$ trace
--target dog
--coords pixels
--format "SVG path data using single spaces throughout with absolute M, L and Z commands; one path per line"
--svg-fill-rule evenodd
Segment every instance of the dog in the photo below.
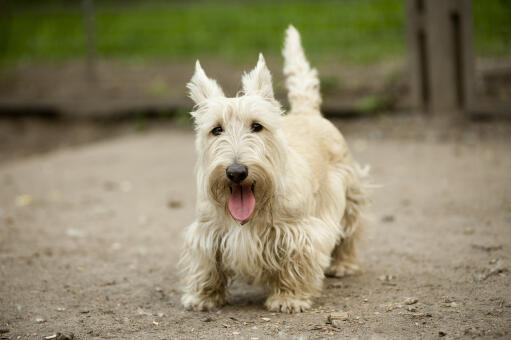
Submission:
M 191 114 L 195 123 L 197 160 L 197 196 L 196 219 L 185 231 L 183 252 L 179 263 L 183 280 L 182 303 L 187 310 L 204 311 L 216 309 L 225 303 L 229 282 L 238 279 L 263 286 L 268 295 L 265 305 L 269 311 L 293 313 L 302 312 L 310 308 L 314 297 L 319 295 L 325 275 L 339 277 L 360 271 L 355 249 L 366 221 L 368 167 L 362 169 L 353 159 L 345 141 L 338 129 L 320 114 L 321 99 L 317 71 L 311 68 L 305 56 L 298 31 L 291 25 L 287 30 L 283 51 L 284 65 L 290 110 L 286 116 L 274 95 L 271 75 L 261 53 L 255 68 L 242 76 L 242 90 L 235 98 L 227 98 L 215 80 L 208 78 L 197 60 L 194 76 L 188 84 L 189 94 L 195 105 Z

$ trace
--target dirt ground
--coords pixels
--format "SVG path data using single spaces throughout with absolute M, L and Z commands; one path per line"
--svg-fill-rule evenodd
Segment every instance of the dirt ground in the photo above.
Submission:
M 364 273 L 341 279 L 326 279 L 323 292 L 309 312 L 293 315 L 269 313 L 263 307 L 264 296 L 258 288 L 236 283 L 230 290 L 229 304 L 219 311 L 206 313 L 188 312 L 181 307 L 176 263 L 180 250 L 182 229 L 194 219 L 193 132 L 169 126 L 149 129 L 141 133 L 125 133 L 90 143 L 61 143 L 43 153 L 16 151 L 16 140 L 25 140 L 25 134 L 5 136 L 16 155 L 0 162 L 0 339 L 40 339 L 57 333 L 72 334 L 78 339 L 231 339 L 402 338 L 511 338 L 511 297 L 509 265 L 511 257 L 511 123 L 507 121 L 481 122 L 446 122 L 406 116 L 387 116 L 381 118 L 338 122 L 359 162 L 371 165 L 374 182 L 381 185 L 373 193 L 374 224 L 367 236 L 362 254 Z M 332 311 L 348 311 L 348 318 L 335 327 L 326 321 Z M 12 128 L 4 123 L 0 133 Z

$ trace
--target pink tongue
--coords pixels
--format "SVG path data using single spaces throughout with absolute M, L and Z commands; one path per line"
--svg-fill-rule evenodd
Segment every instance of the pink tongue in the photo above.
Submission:
M 241 186 L 239 185 L 233 185 L 231 195 L 228 204 L 229 210 L 233 218 L 238 221 L 245 221 L 249 219 L 254 212 L 255 204 L 255 198 L 251 189 L 250 185 Z

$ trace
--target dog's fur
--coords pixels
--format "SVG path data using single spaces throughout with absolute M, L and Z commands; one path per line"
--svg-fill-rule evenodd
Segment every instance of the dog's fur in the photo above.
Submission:
M 242 78 L 243 92 L 235 98 L 226 98 L 216 81 L 208 78 L 197 61 L 195 74 L 188 85 L 190 96 L 197 105 L 192 113 L 196 125 L 197 175 L 197 219 L 186 231 L 184 249 L 180 263 L 184 282 L 183 306 L 192 310 L 211 310 L 225 303 L 227 286 L 232 279 L 239 278 L 263 286 L 269 295 L 265 304 L 270 311 L 299 312 L 311 307 L 311 299 L 320 292 L 324 275 L 341 276 L 360 270 L 354 253 L 357 240 L 364 223 L 364 209 L 368 201 L 364 183 L 368 173 L 355 163 L 341 134 L 320 112 L 319 80 L 315 69 L 311 69 L 302 49 L 299 33 L 291 25 L 287 31 L 283 53 L 285 60 L 284 70 L 291 108 L 290 113 L 284 116 L 281 107 L 274 97 L 270 73 L 261 54 L 256 67 Z M 249 169 L 245 183 L 253 183 L 256 204 L 254 213 L 245 224 L 236 221 L 229 212 L 228 203 L 231 183 L 226 175 L 226 168 L 235 162 L 246 165 Z M 259 133 L 251 131 L 253 121 L 264 127 Z M 224 131 L 219 135 L 213 135 L 211 130 L 220 125 Z

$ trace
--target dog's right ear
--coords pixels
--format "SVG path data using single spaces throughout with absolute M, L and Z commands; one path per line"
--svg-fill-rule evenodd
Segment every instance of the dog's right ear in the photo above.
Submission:
M 272 84 L 272 80 L 270 72 L 266 65 L 263 55 L 260 53 L 257 65 L 252 71 L 247 74 L 243 74 L 242 81 L 243 89 L 246 94 L 257 94 L 265 98 L 270 99 L 274 99 L 274 94 Z
M 201 104 L 206 100 L 210 98 L 217 97 L 224 97 L 224 93 L 216 81 L 207 77 L 198 60 L 197 60 L 194 74 L 191 80 L 187 85 L 187 87 L 189 90 L 189 97 L 197 104 Z

